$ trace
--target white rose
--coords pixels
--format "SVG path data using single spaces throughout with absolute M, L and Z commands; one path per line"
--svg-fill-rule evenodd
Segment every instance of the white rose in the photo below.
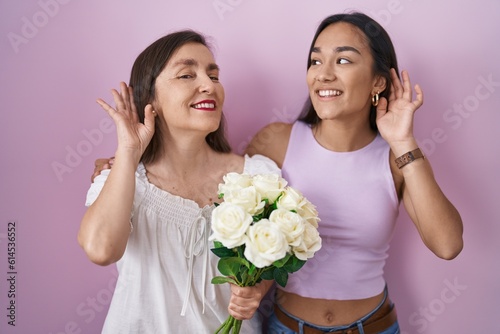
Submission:
M 291 211 L 283 209 L 276 209 L 270 214 L 269 221 L 276 224 L 281 230 L 284 234 L 289 245 L 292 246 L 297 246 L 301 243 L 302 239 L 302 235 L 304 231 L 306 222 L 304 220 L 300 215 Z
M 299 209 L 298 214 L 307 221 L 307 222 L 311 224 L 316 228 L 318 227 L 318 223 L 320 220 L 319 216 L 318 218 L 318 213 L 315 206 L 309 201 L 306 199 L 304 199 L 303 203 Z
M 239 206 L 223 202 L 212 211 L 212 216 L 211 227 L 213 232 L 209 239 L 212 240 L 216 240 L 222 243 L 226 248 L 233 248 L 243 244 L 246 239 L 246 233 L 253 220 L 250 214 L 249 214 Z
M 264 210 L 265 203 L 262 199 L 261 195 L 256 190 L 254 186 L 249 186 L 249 187 L 238 189 L 234 189 L 229 191 L 224 194 L 224 202 L 230 203 L 241 207 L 252 216 L 260 214 Z
M 269 201 L 269 203 L 274 203 L 278 197 L 283 191 L 285 186 L 287 185 L 287 181 L 277 174 L 260 174 L 253 177 L 253 184 L 257 191 L 261 194 L 262 198 L 267 198 Z
M 303 204 L 302 202 L 304 201 L 304 197 L 300 191 L 291 187 L 286 187 L 284 191 L 282 196 L 278 199 L 277 203 L 277 207 L 280 208 L 287 210 L 293 210 L 298 212 L 299 207 Z
M 227 174 L 223 178 L 224 183 L 219 184 L 218 189 L 218 194 L 225 194 L 230 191 L 236 189 L 240 189 L 248 187 L 252 185 L 252 179 L 251 175 L 232 172 Z
M 303 234 L 302 241 L 300 245 L 292 248 L 294 255 L 301 260 L 307 261 L 306 260 L 313 257 L 315 252 L 321 248 L 322 241 L 319 234 L 318 230 L 314 226 L 310 224 L 305 224 L 305 229 Z
M 281 231 L 277 225 L 266 219 L 263 219 L 249 227 L 247 234 L 248 238 L 246 242 L 245 241 L 246 247 L 244 253 L 245 257 L 258 268 L 262 268 L 270 265 L 275 261 L 279 260 L 285 257 L 289 247 L 284 234 Z

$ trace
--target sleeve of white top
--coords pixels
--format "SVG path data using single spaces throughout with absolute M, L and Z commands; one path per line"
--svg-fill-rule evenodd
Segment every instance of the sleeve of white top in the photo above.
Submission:
M 250 157 L 245 154 L 245 160 L 244 173 L 251 174 L 277 174 L 281 176 L 281 170 L 274 161 L 267 157 L 262 155 L 257 154 Z
M 148 182 L 145 169 L 142 163 L 140 163 L 137 170 L 135 174 L 136 179 L 135 186 L 134 203 L 134 207 L 139 206 L 147 191 L 148 186 Z M 85 205 L 88 207 L 93 204 L 99 195 L 102 190 L 105 183 L 110 173 L 111 169 L 107 169 L 102 171 L 101 170 L 101 174 L 94 178 L 94 181 L 91 185 L 87 193 Z
M 94 182 L 91 185 L 87 193 L 85 205 L 88 207 L 96 200 L 102 189 L 106 180 L 107 180 L 108 176 L 110 172 L 110 168 L 105 170 L 101 171 L 101 174 L 94 178 Z

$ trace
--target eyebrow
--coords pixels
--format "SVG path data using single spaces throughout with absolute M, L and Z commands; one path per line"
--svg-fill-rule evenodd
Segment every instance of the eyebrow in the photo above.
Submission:
M 354 52 L 361 55 L 360 51 L 353 47 L 349 46 L 341 46 L 337 47 L 333 50 L 337 53 L 341 53 L 342 52 L 349 51 Z M 321 52 L 321 48 L 319 47 L 313 47 L 311 51 L 311 53 L 319 53 Z
M 195 59 L 191 58 L 186 58 L 176 61 L 173 65 L 174 67 L 181 66 L 198 66 L 198 62 Z M 219 70 L 219 66 L 218 65 L 214 63 L 210 63 L 207 67 L 207 70 Z

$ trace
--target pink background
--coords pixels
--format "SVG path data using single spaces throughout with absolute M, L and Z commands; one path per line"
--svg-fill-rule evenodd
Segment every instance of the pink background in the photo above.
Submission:
M 0 333 L 99 333 L 116 280 L 114 267 L 99 267 L 89 262 L 75 240 L 95 159 L 113 155 L 116 142 L 114 126 L 95 102 L 97 96 L 110 100 L 109 90 L 122 80 L 127 81 L 133 60 L 150 43 L 166 33 L 182 28 L 193 28 L 215 38 L 217 60 L 222 69 L 221 79 L 226 89 L 226 112 L 232 146 L 240 153 L 255 132 L 269 122 L 294 120 L 306 96 L 305 72 L 308 47 L 319 20 L 330 14 L 355 9 L 371 14 L 390 32 L 397 50 L 401 69 L 408 69 L 414 82 L 424 88 L 425 104 L 417 113 L 416 134 L 444 191 L 461 212 L 465 227 L 465 248 L 458 258 L 450 262 L 439 260 L 428 251 L 402 208 L 387 265 L 387 278 L 393 300 L 397 303 L 402 333 L 499 333 L 500 287 L 499 165 L 500 47 L 498 43 L 500 2 L 491 0 L 469 2 L 418 0 L 267 1 L 261 0 L 157 1 L 72 1 L 66 0 L 14 1 L 0 0 L 0 100 L 2 106 L 0 140 L 2 163 L 0 213 Z M 7 325 L 9 319 L 7 229 L 10 221 L 16 221 L 16 327 Z

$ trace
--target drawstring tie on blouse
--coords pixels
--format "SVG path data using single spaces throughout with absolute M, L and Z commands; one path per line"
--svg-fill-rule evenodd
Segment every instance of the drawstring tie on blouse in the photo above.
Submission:
M 185 316 L 190 297 L 193 275 L 193 271 L 194 257 L 199 255 L 204 252 L 205 254 L 203 261 L 202 284 L 202 303 L 203 307 L 202 312 L 204 315 L 205 307 L 205 298 L 206 282 L 207 270 L 209 254 L 208 250 L 209 246 L 208 243 L 209 233 L 207 233 L 207 224 L 206 219 L 201 215 L 197 220 L 196 224 L 190 226 L 187 239 L 188 243 L 184 248 L 184 254 L 188 261 L 188 274 L 184 300 L 181 312 L 181 316 Z M 196 238 L 198 227 L 200 230 L 200 236 L 197 240 Z

